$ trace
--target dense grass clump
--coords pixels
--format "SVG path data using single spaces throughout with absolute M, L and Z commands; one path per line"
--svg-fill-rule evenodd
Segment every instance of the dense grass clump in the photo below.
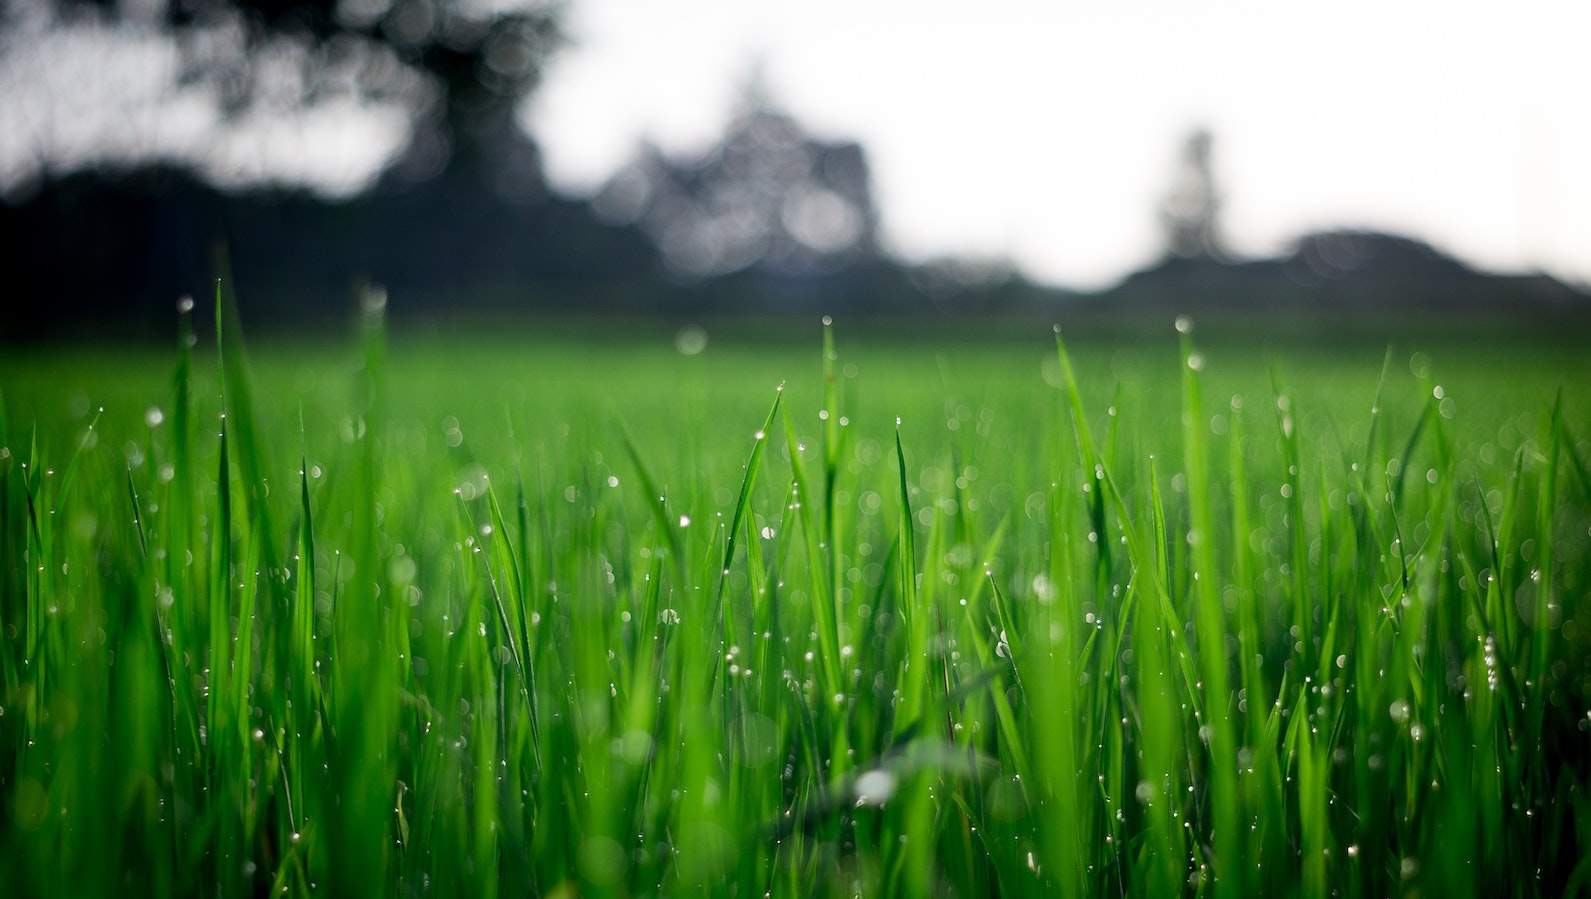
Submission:
M 869 344 L 842 359 L 826 326 L 821 355 L 729 346 L 689 357 L 644 339 L 609 348 L 542 342 L 388 342 L 375 303 L 355 349 L 272 350 L 250 365 L 234 332 L 198 355 L 189 336 L 171 361 L 41 354 L 0 367 L 0 869 L 6 895 L 1097 896 L 1558 896 L 1591 889 L 1591 521 L 1585 360 L 1528 351 L 1460 358 L 1444 388 L 1426 352 L 1254 355 L 1243 345 L 1152 342 L 1144 348 L 1011 345 Z

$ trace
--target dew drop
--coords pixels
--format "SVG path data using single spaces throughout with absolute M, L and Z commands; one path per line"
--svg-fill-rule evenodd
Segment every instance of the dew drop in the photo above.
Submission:
M 881 806 L 891 798 L 896 788 L 895 777 L 890 773 L 880 769 L 872 769 L 859 776 L 855 785 L 856 801 L 858 805 Z

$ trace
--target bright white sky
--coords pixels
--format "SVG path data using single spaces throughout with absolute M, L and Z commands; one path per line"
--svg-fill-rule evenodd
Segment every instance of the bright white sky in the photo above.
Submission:
M 1510 3 L 1338 0 L 1322 3 L 1012 0 L 951 3 L 923 0 L 574 0 L 567 25 L 576 43 L 556 59 L 526 119 L 543 146 L 551 178 L 567 190 L 591 192 L 648 137 L 679 153 L 703 149 L 718 135 L 748 74 L 758 64 L 775 99 L 821 136 L 859 139 L 869 153 L 889 247 L 911 260 L 949 254 L 1008 256 L 1036 280 L 1077 287 L 1103 286 L 1158 257 L 1156 213 L 1187 131 L 1200 124 L 1213 130 L 1216 173 L 1225 196 L 1224 228 L 1233 251 L 1271 254 L 1313 228 L 1368 227 L 1417 236 L 1483 267 L 1508 271 L 1544 269 L 1579 283 L 1591 281 L 1591 2 L 1522 0 Z

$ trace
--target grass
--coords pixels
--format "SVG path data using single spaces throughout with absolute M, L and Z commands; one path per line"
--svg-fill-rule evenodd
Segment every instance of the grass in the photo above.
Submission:
M 1170 333 L 1141 345 L 1067 345 L 1053 334 L 1016 344 L 839 343 L 828 326 L 812 347 L 718 346 L 683 357 L 663 338 L 600 346 L 499 338 L 388 339 L 375 302 L 354 347 L 246 352 L 234 327 L 158 356 L 47 353 L 0 362 L 0 862 L 9 894 L 727 896 L 1575 895 L 1591 889 L 1591 508 L 1588 364 L 1573 348 L 1286 348 L 1262 358 L 1251 346 Z

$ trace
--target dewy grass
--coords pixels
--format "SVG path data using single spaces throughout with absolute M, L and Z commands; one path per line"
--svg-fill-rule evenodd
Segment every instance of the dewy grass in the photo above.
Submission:
M 923 896 L 1572 895 L 1590 890 L 1591 507 L 1582 393 L 1510 401 L 1541 404 L 1533 422 L 1478 400 L 1468 414 L 1502 419 L 1501 431 L 1474 430 L 1417 354 L 1411 384 L 1382 372 L 1369 415 L 1349 404 L 1313 408 L 1286 388 L 1286 363 L 1230 400 L 1210 388 L 1225 349 L 1200 350 L 1187 322 L 1159 369 L 1073 355 L 1060 339 L 1031 376 L 959 381 L 949 360 L 879 404 L 824 326 L 818 378 L 760 392 L 743 422 L 714 409 L 728 389 L 656 357 L 607 382 L 625 393 L 600 412 L 556 417 L 509 374 L 453 381 L 446 401 L 413 396 L 427 385 L 389 363 L 381 295 L 370 295 L 346 395 L 322 372 L 252 375 L 226 295 L 218 292 L 216 367 L 197 364 L 186 313 L 172 387 L 79 417 L 77 387 L 15 377 L 0 397 L 0 872 L 6 895 L 176 895 Z M 901 354 L 869 373 L 888 385 Z

